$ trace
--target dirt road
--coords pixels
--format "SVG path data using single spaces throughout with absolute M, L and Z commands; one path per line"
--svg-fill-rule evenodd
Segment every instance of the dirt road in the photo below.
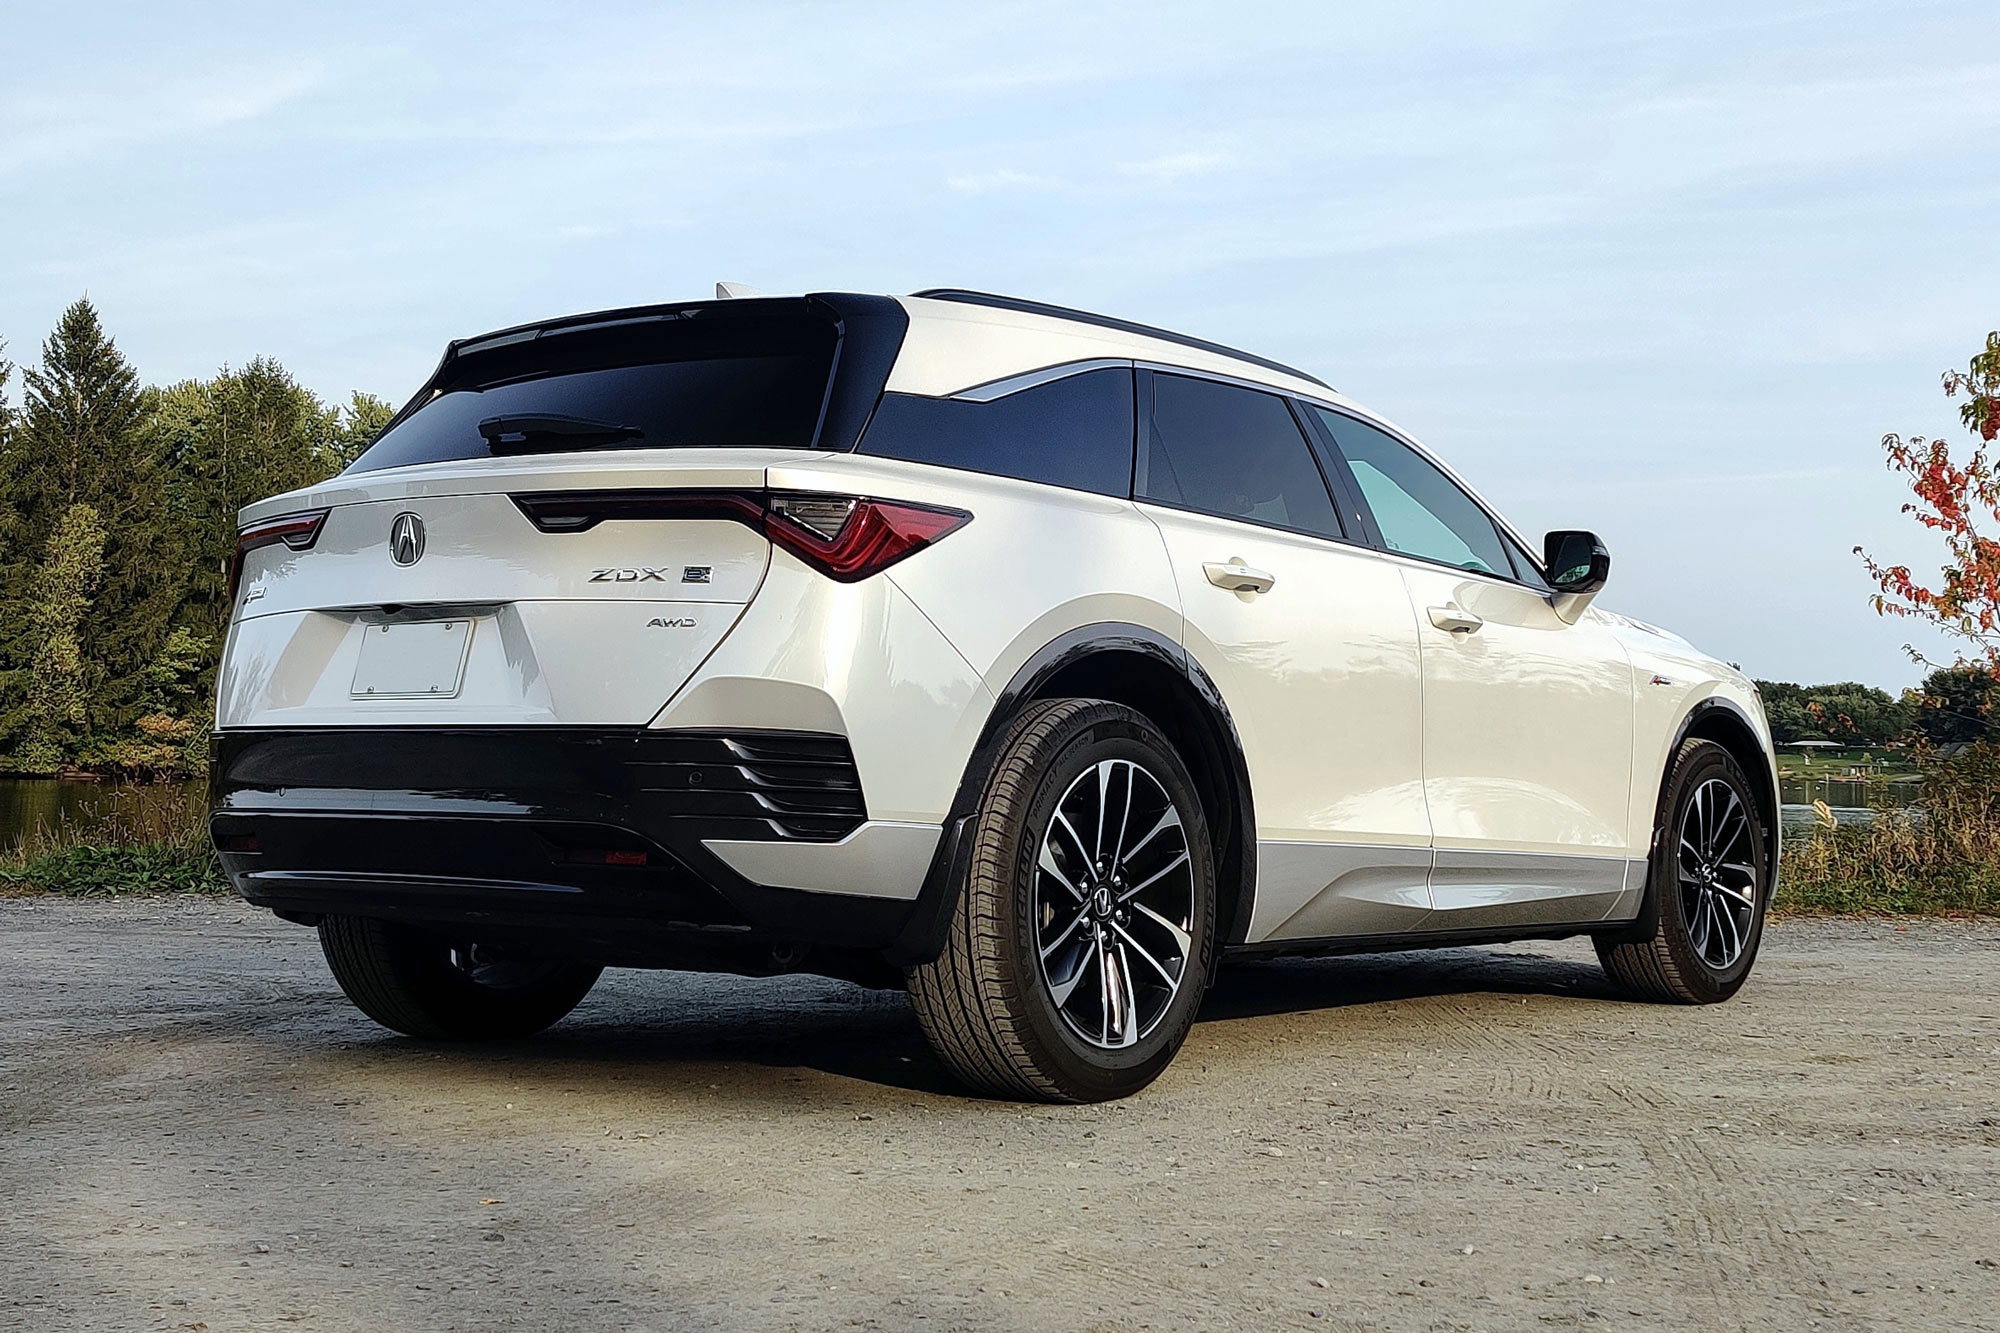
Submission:
M 1701 1011 L 1620 1003 L 1578 943 L 1257 965 L 1228 973 L 1175 1067 L 1149 1092 L 1124 1104 L 1052 1110 L 960 1097 L 931 1060 L 902 998 L 829 983 L 613 972 L 577 1013 L 536 1043 L 502 1050 L 436 1049 L 386 1035 L 349 1009 L 324 971 L 313 934 L 228 902 L 81 903 L 0 900 L 0 1327 L 32 1329 L 1091 1329 L 2000 1328 L 2000 929 L 1970 925 L 1787 924 L 1773 929 L 1754 982 L 1733 1004 Z

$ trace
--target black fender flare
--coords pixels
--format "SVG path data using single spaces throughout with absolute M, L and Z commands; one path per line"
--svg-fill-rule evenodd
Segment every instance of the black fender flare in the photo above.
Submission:
M 1605 939 L 1649 939 L 1657 926 L 1656 886 L 1651 882 L 1650 865 L 1662 832 L 1656 811 L 1681 746 L 1699 726 L 1718 714 L 1740 729 L 1744 737 L 1755 740 L 1759 732 L 1745 709 L 1733 700 L 1717 695 L 1697 701 L 1681 720 L 1666 750 L 1666 760 L 1655 787 L 1655 823 L 1647 844 L 1648 881 L 1638 916 L 1626 928 L 1606 934 Z M 1781 800 L 1776 773 L 1758 765 L 1758 771 L 1745 774 L 1761 784 L 1770 810 L 1765 846 L 1769 864 L 1766 906 L 1775 894 L 1781 846 L 1780 826 Z
M 950 807 L 939 843 L 909 918 L 884 956 L 898 967 L 928 962 L 939 955 L 971 854 L 970 825 L 1008 724 L 1059 674 L 1092 657 L 1119 652 L 1151 658 L 1180 675 L 1201 703 L 1225 769 L 1221 795 L 1229 801 L 1234 822 L 1228 850 L 1237 885 L 1233 919 L 1221 922 L 1221 944 L 1240 943 L 1246 933 L 1254 897 L 1256 862 L 1255 818 L 1249 777 L 1238 730 L 1215 681 L 1183 646 L 1159 631 L 1128 622 L 1100 622 L 1068 629 L 1034 653 L 1001 690 L 967 762 Z M 1193 769 L 1203 756 L 1185 756 Z

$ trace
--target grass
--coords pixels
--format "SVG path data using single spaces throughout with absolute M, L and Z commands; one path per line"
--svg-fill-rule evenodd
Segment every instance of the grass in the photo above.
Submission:
M 104 897 L 180 893 L 221 894 L 229 890 L 209 841 L 206 825 L 206 792 L 198 784 L 181 787 L 165 800 L 156 788 L 144 800 L 119 796 L 104 814 L 90 820 L 37 826 L 15 848 L 0 854 L 0 894 L 48 893 L 76 897 Z

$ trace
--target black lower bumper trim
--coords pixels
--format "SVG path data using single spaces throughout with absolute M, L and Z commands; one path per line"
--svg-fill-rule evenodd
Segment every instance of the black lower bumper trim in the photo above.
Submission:
M 483 942 L 508 943 L 624 966 L 719 966 L 738 971 L 816 970 L 852 976 L 853 963 L 838 954 L 881 952 L 897 941 L 913 908 L 906 902 L 763 887 L 748 882 L 700 845 L 705 837 L 785 837 L 782 825 L 691 813 L 685 804 L 656 800 L 661 751 L 647 733 L 516 728 L 448 731 L 387 729 L 222 734 L 215 749 L 211 829 L 226 873 L 244 898 L 298 921 L 336 913 L 400 919 Z M 807 749 L 786 733 L 674 736 L 681 749 L 735 742 L 767 764 L 794 764 L 823 780 L 826 737 L 809 737 L 811 759 L 790 758 Z M 851 817 L 862 818 L 856 784 Z

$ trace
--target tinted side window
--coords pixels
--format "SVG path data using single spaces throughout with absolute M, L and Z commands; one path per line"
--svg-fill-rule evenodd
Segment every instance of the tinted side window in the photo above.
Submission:
M 1342 535 L 1327 487 L 1306 440 L 1284 400 L 1275 395 L 1204 380 L 1158 373 L 1153 375 L 1154 404 L 1141 475 L 1141 497 L 1169 505 L 1324 536 Z
M 1496 527 L 1482 509 L 1446 475 L 1412 449 L 1383 432 L 1344 415 L 1314 407 L 1339 446 L 1389 549 L 1469 570 L 1510 578 L 1516 575 Z
M 1124 498 L 1130 494 L 1134 409 L 1132 372 L 1128 369 L 1105 369 L 1074 375 L 984 403 L 900 394 L 885 394 L 860 445 L 860 453 L 1010 477 Z

